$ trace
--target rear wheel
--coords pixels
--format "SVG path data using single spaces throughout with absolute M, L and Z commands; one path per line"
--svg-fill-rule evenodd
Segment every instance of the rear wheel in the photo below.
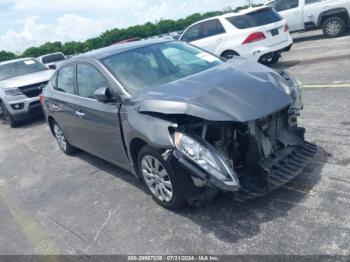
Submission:
M 169 161 L 164 160 L 161 150 L 156 149 L 146 145 L 140 151 L 138 157 L 138 165 L 139 171 L 148 190 L 152 195 L 153 199 L 162 206 L 171 209 L 177 209 L 183 207 L 186 203 L 186 197 L 194 186 L 192 181 L 188 174 L 182 173 L 175 173 Z
M 1 102 L 0 105 L 0 116 L 2 116 L 6 123 L 12 128 L 17 127 L 18 125 L 18 123 L 9 112 L 3 102 Z
M 281 56 L 280 53 L 276 52 L 274 53 L 272 53 L 264 55 L 260 58 L 259 62 L 265 65 L 271 65 L 276 64 L 279 60 Z
M 322 28 L 324 35 L 330 38 L 338 37 L 344 34 L 346 30 L 346 24 L 344 20 L 342 18 L 334 16 L 329 18 L 323 23 Z
M 54 135 L 56 138 L 58 144 L 61 149 L 65 154 L 70 155 L 74 154 L 77 150 L 76 148 L 71 145 L 68 141 L 61 128 L 56 122 L 53 122 L 52 127 Z
M 229 60 L 233 59 L 238 56 L 240 55 L 234 51 L 230 50 L 229 51 L 225 51 L 221 56 L 223 58 L 227 60 Z

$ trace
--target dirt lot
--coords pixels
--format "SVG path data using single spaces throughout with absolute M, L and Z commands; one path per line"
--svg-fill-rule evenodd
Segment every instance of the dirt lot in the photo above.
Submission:
M 244 203 L 235 202 L 230 194 L 218 196 L 212 204 L 202 208 L 189 207 L 178 212 L 171 212 L 160 207 L 145 193 L 141 184 L 130 174 L 82 151 L 72 158 L 61 153 L 46 125 L 41 119 L 15 129 L 0 124 L 0 254 L 198 254 L 328 254 L 349 255 L 350 228 L 350 88 L 345 87 L 350 83 L 350 36 L 331 40 L 318 37 L 317 33 L 296 35 L 298 39 L 293 49 L 278 66 L 286 68 L 309 86 L 319 85 L 332 86 L 334 88 L 306 88 L 304 92 L 305 107 L 300 123 L 306 127 L 308 140 L 318 144 L 319 152 L 314 162 L 298 177 L 288 185 L 264 198 Z M 341 87 L 333 86 L 341 83 Z

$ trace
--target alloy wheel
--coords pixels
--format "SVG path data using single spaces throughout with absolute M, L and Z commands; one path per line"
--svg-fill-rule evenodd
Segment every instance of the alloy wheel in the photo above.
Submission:
M 142 158 L 141 167 L 143 178 L 152 194 L 159 200 L 165 202 L 169 202 L 172 200 L 174 192 L 173 191 L 173 185 L 171 180 L 166 170 L 160 161 L 154 157 L 149 155 L 147 155 Z
M 65 137 L 60 127 L 56 124 L 55 124 L 53 128 L 55 136 L 60 147 L 63 151 L 66 151 L 67 149 L 67 142 Z
M 334 36 L 338 34 L 341 30 L 342 26 L 339 21 L 333 20 L 329 22 L 326 27 L 326 32 L 327 30 L 328 35 Z

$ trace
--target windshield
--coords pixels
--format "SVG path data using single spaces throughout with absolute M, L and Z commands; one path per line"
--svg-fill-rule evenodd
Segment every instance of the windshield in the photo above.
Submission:
M 111 72 L 127 87 L 134 89 L 142 89 L 160 85 L 186 77 L 214 67 L 222 62 L 220 59 L 208 53 L 184 43 L 178 42 L 167 42 L 139 48 L 105 58 L 102 62 L 106 65 Z
M 236 16 L 228 17 L 227 20 L 237 28 L 240 29 L 244 29 L 261 26 L 277 22 L 282 20 L 283 18 L 273 9 L 269 7 L 261 9 L 260 9 L 256 11 L 245 14 L 240 16 Z
M 43 57 L 42 60 L 43 63 L 45 64 L 61 61 L 65 60 L 65 56 L 63 54 L 59 53 L 55 54 L 49 55 Z
M 40 63 L 33 59 L 27 59 L 29 60 L 24 60 L 6 64 L 2 65 L 0 65 L 0 80 L 3 80 L 15 77 L 32 73 L 45 70 L 48 70 L 44 65 Z

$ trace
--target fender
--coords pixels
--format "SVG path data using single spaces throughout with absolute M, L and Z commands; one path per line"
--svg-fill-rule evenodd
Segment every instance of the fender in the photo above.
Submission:
M 326 17 L 335 15 L 340 14 L 345 14 L 347 19 L 347 24 L 349 24 L 349 14 L 347 9 L 345 8 L 334 8 L 336 9 L 331 9 L 323 12 L 321 13 L 318 19 L 318 26 L 322 27 L 322 24 L 326 18 Z

